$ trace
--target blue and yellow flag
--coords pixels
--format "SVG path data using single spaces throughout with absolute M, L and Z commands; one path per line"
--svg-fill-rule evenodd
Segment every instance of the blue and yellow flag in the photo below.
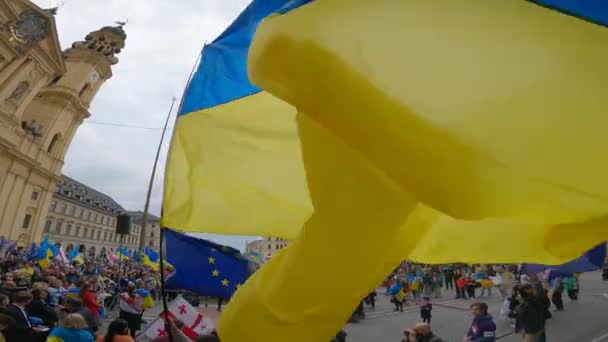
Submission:
M 76 244 L 76 245 L 72 251 L 70 253 L 68 257 L 72 262 L 75 262 L 79 264 L 83 264 L 84 262 L 84 260 L 79 251 L 80 250 L 79 246 L 80 248 L 79 244 Z
M 253 1 L 223 34 L 204 48 L 202 61 L 186 93 L 169 154 L 163 205 L 163 225 L 181 230 L 284 237 L 294 241 L 269 262 L 234 296 L 219 322 L 220 337 L 228 342 L 262 340 L 257 332 L 264 331 L 263 341 L 325 341 L 333 336 L 363 297 L 404 258 L 433 263 L 456 261 L 473 263 L 528 262 L 558 264 L 571 260 L 608 237 L 608 160 L 597 157 L 597 152 L 608 148 L 608 116 L 604 115 L 608 100 L 602 91 L 608 87 L 608 2 L 597 0 L 507 0 L 496 2 L 481 0 L 296 1 L 260 0 Z
M 37 250 L 37 260 L 39 264 L 43 269 L 49 266 L 52 258 L 58 254 L 59 249 L 48 241 L 48 237 L 45 237 L 43 241 L 40 245 Z
M 123 259 L 128 259 L 132 258 L 133 255 L 132 255 L 131 251 L 127 250 L 124 246 L 121 246 L 117 251 L 116 256 Z
M 235 291 L 246 281 L 250 274 L 248 260 L 235 249 L 217 244 L 210 241 L 189 236 L 166 228 L 164 232 L 166 244 L 167 259 L 175 268 L 175 274 L 165 282 L 168 288 L 191 290 L 199 294 L 223 298 L 230 298 Z

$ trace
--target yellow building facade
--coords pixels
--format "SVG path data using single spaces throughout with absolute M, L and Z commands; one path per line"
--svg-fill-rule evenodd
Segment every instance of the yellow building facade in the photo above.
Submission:
M 52 11 L 42 9 L 27 0 L 0 0 L 0 235 L 10 240 L 18 240 L 20 245 L 40 241 L 46 221 L 47 212 L 58 184 L 62 182 L 61 173 L 64 163 L 64 158 L 77 129 L 89 115 L 88 108 L 102 85 L 112 77 L 112 65 L 119 61 L 116 56 L 125 45 L 126 35 L 121 27 L 106 27 L 88 34 L 83 41 L 76 42 L 69 48 L 62 51 L 57 35 L 55 22 Z

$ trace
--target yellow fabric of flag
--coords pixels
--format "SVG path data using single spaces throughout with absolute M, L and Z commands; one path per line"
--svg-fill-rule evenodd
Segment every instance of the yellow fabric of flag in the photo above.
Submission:
M 335 336 L 365 292 L 375 287 L 401 260 L 403 250 L 396 247 L 412 249 L 418 237 L 412 234 L 409 240 L 399 240 L 401 227 L 416 203 L 410 196 L 388 178 L 381 174 L 345 144 L 305 115 L 299 115 L 300 132 L 310 191 L 315 211 L 296 240 L 257 271 L 235 294 L 223 312 L 218 323 L 218 331 L 222 341 L 283 341 L 285 336 L 294 341 L 326 341 Z
M 288 13 L 268 18 L 258 29 L 248 57 L 251 82 L 299 109 L 298 124 L 308 182 L 315 211 L 293 244 L 270 261 L 238 291 L 219 321 L 219 336 L 226 341 L 327 341 L 342 326 L 362 297 L 382 279 L 400 259 L 408 257 L 427 262 L 460 261 L 478 262 L 527 261 L 555 263 L 572 259 L 607 237 L 608 160 L 599 156 L 608 146 L 607 126 L 608 88 L 608 29 L 519 0 L 491 1 L 477 0 L 446 1 L 432 0 L 318 0 Z
M 167 165 L 163 211 L 163 226 L 176 228 L 184 231 L 295 237 L 313 211 L 308 191 L 295 119 L 296 109 L 263 91 L 228 103 L 181 116 L 178 120 L 171 146 L 170 159 Z

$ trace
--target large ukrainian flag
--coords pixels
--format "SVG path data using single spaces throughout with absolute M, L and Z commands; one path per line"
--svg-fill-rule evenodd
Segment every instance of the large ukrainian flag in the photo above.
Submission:
M 608 160 L 601 155 L 608 147 L 608 97 L 604 95 L 608 85 L 608 3 L 600 0 L 575 1 L 475 0 L 353 0 L 279 1 L 255 0 L 221 37 L 204 49 L 202 62 L 188 89 L 170 152 L 166 176 L 163 225 L 183 230 L 286 237 L 296 240 L 261 269 L 235 295 L 218 324 L 222 341 L 327 341 L 340 328 L 361 298 L 404 257 L 426 262 L 505 262 L 524 261 L 555 264 L 571 260 L 608 237 Z
M 163 225 L 187 231 L 200 231 L 250 235 L 271 235 L 281 232 L 278 236 L 295 236 L 312 211 L 302 160 L 293 107 L 250 83 L 247 76 L 247 57 L 250 44 L 258 24 L 262 19 L 282 7 L 286 0 L 253 1 L 224 33 L 203 49 L 201 62 L 188 87 L 183 100 L 172 142 L 166 172 L 163 208 Z

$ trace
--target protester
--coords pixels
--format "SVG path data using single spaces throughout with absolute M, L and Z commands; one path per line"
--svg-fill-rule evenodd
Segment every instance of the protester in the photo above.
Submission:
M 26 311 L 27 304 L 30 304 L 33 298 L 31 292 L 27 291 L 20 291 L 15 294 L 13 302 L 5 309 L 5 313 L 7 314 L 15 320 L 15 324 L 8 327 L 5 331 L 5 336 L 8 341 L 42 341 L 46 338 L 48 329 L 41 327 L 35 329 Z
M 368 295 L 365 299 L 366 304 L 370 306 L 373 310 L 375 308 L 377 292 L 375 290 L 371 292 Z
M 579 292 L 578 285 L 578 279 L 576 276 L 572 275 L 572 276 L 566 278 L 566 287 L 568 296 L 572 301 L 576 301 L 578 298 L 578 290 Z
M 521 304 L 517 307 L 516 332 L 522 333 L 526 342 L 538 342 L 546 340 L 545 326 L 546 314 L 546 307 L 541 298 L 531 285 L 527 284 L 520 287 L 518 293 L 518 299 Z
M 46 342 L 93 342 L 94 338 L 87 326 L 86 320 L 79 313 L 73 313 L 66 316 L 62 321 L 60 327 L 53 329 Z
M 48 292 L 45 290 L 39 288 L 32 291 L 33 299 L 31 303 L 27 305 L 26 310 L 27 314 L 31 317 L 35 317 L 40 318 L 45 326 L 50 327 L 54 327 L 58 320 L 58 315 L 52 307 L 46 303 L 46 299 L 48 296 Z
M 564 309 L 563 301 L 562 297 L 564 289 L 564 285 L 562 280 L 561 277 L 556 277 L 554 280 L 554 284 L 552 297 L 552 301 L 557 311 L 563 311 Z
M 131 337 L 135 338 L 136 332 L 141 329 L 141 322 L 143 311 L 143 299 L 140 295 L 136 293 L 136 288 L 134 283 L 128 283 L 127 291 L 120 294 L 120 310 L 119 317 L 127 322 L 130 331 Z
M 474 276 L 468 276 L 466 280 L 466 291 L 469 299 L 472 299 L 476 297 L 475 292 L 476 287 L 477 289 L 478 284 L 473 277 Z
M 431 323 L 432 313 L 431 315 L 432 309 L 432 305 L 429 297 L 424 297 L 423 299 L 423 303 L 420 307 L 420 311 L 421 319 L 422 319 L 424 323 Z
M 467 287 L 467 281 L 465 276 L 459 273 L 455 275 L 456 289 L 456 299 L 464 299 L 466 298 L 465 293 L 465 291 Z
M 444 340 L 436 335 L 431 331 L 431 326 L 427 323 L 418 323 L 414 328 L 405 330 L 404 333 L 405 338 L 401 342 L 444 342 Z
M 96 321 L 99 320 L 99 311 L 101 307 L 95 294 L 90 290 L 92 286 L 88 283 L 84 283 L 80 288 L 79 296 L 82 300 L 83 304 L 91 313 Z
M 451 268 L 447 268 L 444 273 L 446 290 L 453 289 L 454 289 L 454 283 L 455 285 L 454 276 L 454 270 L 450 267 Z
M 112 321 L 108 327 L 106 334 L 98 336 L 97 335 L 96 342 L 134 342 L 134 338 L 129 335 L 129 329 L 128 324 L 125 320 L 121 319 L 117 319 Z
M 81 299 L 77 297 L 67 297 L 65 300 L 64 309 L 65 313 L 69 314 L 73 313 L 77 313 L 81 315 L 85 320 L 88 328 L 93 334 L 96 333 L 99 327 L 99 322 L 95 318 L 88 308 L 85 307 Z
M 486 275 L 480 280 L 481 288 L 481 292 L 480 297 L 484 297 L 484 296 L 487 292 L 487 296 L 490 297 L 492 296 L 492 288 L 495 284 L 488 278 L 490 277 Z
M 470 309 L 473 316 L 473 320 L 470 328 L 465 337 L 464 341 L 479 342 L 492 342 L 495 340 L 496 330 L 496 325 L 492 318 L 488 313 L 488 307 L 486 303 L 482 302 L 477 302 L 470 305 Z

